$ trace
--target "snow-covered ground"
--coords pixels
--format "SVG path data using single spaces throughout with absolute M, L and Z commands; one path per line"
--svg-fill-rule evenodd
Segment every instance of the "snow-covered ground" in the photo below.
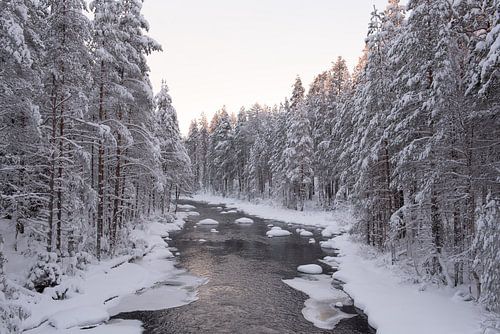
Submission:
M 267 203 L 256 204 L 230 198 L 204 194 L 197 194 L 192 199 L 213 204 L 225 204 L 243 211 L 248 214 L 267 219 L 273 219 L 295 224 L 319 227 L 323 229 L 322 234 L 325 238 L 331 238 L 321 246 L 339 249 L 339 257 L 325 257 L 324 262 L 339 268 L 334 277 L 345 282 L 344 289 L 354 299 L 355 305 L 367 314 L 370 325 L 377 329 L 377 334 L 470 334 L 499 333 L 494 329 L 485 330 L 482 324 L 488 315 L 479 304 L 458 298 L 459 290 L 450 288 L 442 288 L 413 284 L 409 275 L 397 266 L 390 265 L 383 254 L 376 253 L 371 249 L 352 240 L 348 234 L 333 236 L 348 230 L 353 222 L 352 214 L 347 210 L 331 212 L 316 211 L 300 212 L 286 209 Z M 303 313 L 306 318 L 320 327 L 330 327 L 331 323 L 320 323 L 315 315 L 321 312 L 320 306 L 325 303 L 313 298 L 307 301 Z M 318 280 L 318 285 L 311 281 L 299 281 L 298 285 L 291 280 L 286 284 L 315 296 L 315 292 L 325 289 L 324 281 Z
M 110 317 L 122 312 L 141 310 L 158 310 L 185 305 L 197 299 L 196 287 L 206 282 L 202 279 L 191 275 L 182 270 L 175 268 L 175 259 L 166 242 L 170 232 L 180 230 L 184 224 L 183 218 L 188 216 L 188 212 L 179 212 L 176 220 L 170 223 L 163 219 L 153 219 L 142 224 L 132 231 L 129 239 L 142 246 L 135 254 L 121 256 L 89 265 L 86 271 L 80 271 L 74 276 L 63 276 L 61 284 L 54 288 L 47 288 L 40 294 L 23 289 L 18 302 L 29 310 L 30 316 L 22 322 L 22 326 L 28 334 L 77 333 L 81 327 L 99 325 L 84 332 L 89 334 L 102 333 L 142 333 L 142 324 L 138 321 L 108 321 Z M 15 252 L 13 244 L 7 244 L 4 250 L 8 261 L 7 272 L 11 281 L 22 285 L 28 270 L 34 263 L 32 257 L 27 257 Z M 68 288 L 67 299 L 53 300 L 55 290 L 62 291 Z M 7 221 L 0 224 L 7 229 L 1 232 L 5 235 L 10 232 L 9 225 Z M 8 238 L 11 242 L 15 238 Z

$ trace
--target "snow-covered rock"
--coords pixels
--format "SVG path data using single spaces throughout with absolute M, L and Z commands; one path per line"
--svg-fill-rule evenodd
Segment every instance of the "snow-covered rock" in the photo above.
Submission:
M 304 265 L 301 265 L 297 267 L 297 270 L 300 272 L 308 274 L 320 274 L 323 272 L 322 267 L 316 264 L 308 264 Z
M 313 233 L 309 231 L 305 230 L 303 230 L 300 232 L 300 236 L 303 237 L 309 237 L 313 236 Z
M 212 233 L 219 233 L 219 231 L 217 229 L 213 228 L 209 231 Z
M 313 238 L 310 238 L 309 240 L 309 244 L 315 244 L 316 242 L 317 241 Z
M 236 218 L 235 223 L 242 224 L 251 224 L 255 222 L 250 218 L 244 217 L 242 217 L 237 219 Z
M 219 223 L 219 222 L 213 219 L 209 218 L 201 220 L 196 224 L 199 225 L 218 225 Z
M 192 210 L 196 209 L 196 207 L 192 205 L 186 204 L 181 204 L 177 206 L 178 209 L 187 210 Z
M 279 227 L 273 227 L 271 230 L 267 231 L 266 235 L 269 237 L 279 237 L 292 235 L 290 234 L 292 233 L 287 230 L 284 230 Z

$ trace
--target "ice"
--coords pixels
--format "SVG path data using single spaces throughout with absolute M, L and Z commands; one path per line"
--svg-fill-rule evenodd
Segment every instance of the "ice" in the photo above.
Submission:
M 242 217 L 237 219 L 236 218 L 235 223 L 242 224 L 252 224 L 254 221 L 250 218 L 244 217 Z
M 50 325 L 57 329 L 66 329 L 74 327 L 79 327 L 95 325 L 102 323 L 108 320 L 110 316 L 108 312 L 105 307 L 97 305 L 91 305 L 93 306 L 78 307 L 56 313 L 49 318 L 48 321 Z
M 199 225 L 218 225 L 219 223 L 219 222 L 213 219 L 209 218 L 201 220 L 196 224 Z
M 297 267 L 297 270 L 300 272 L 308 274 L 320 274 L 323 272 L 322 267 L 316 264 L 309 264 L 305 265 L 301 265 Z
M 164 284 L 154 288 L 149 289 L 141 293 L 131 294 L 123 297 L 113 302 L 113 306 L 109 308 L 108 312 L 112 316 L 122 313 L 136 311 L 154 311 L 177 307 L 185 305 L 197 300 L 197 294 L 195 288 L 207 281 L 190 275 L 181 275 L 175 280 L 169 281 Z
M 287 230 L 284 230 L 279 227 L 273 227 L 272 229 L 266 232 L 266 235 L 269 237 L 279 237 L 292 235 L 290 234 L 292 233 Z
M 332 329 L 343 319 L 350 318 L 354 316 L 343 312 L 337 308 L 335 308 L 335 304 L 339 302 L 350 304 L 350 299 L 343 291 L 336 289 L 331 285 L 331 278 L 327 275 L 317 275 L 313 276 L 303 277 L 282 281 L 294 289 L 305 292 L 310 298 L 304 302 L 305 308 L 301 311 L 305 319 L 311 322 L 317 327 L 324 329 Z

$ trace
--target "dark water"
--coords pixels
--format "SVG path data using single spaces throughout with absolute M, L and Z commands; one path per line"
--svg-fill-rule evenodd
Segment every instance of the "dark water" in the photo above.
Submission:
M 199 300 L 191 304 L 177 308 L 159 311 L 134 312 L 117 315 L 116 318 L 129 319 L 139 319 L 144 323 L 145 333 L 170 333 L 174 334 L 203 333 L 330 333 L 344 334 L 375 333 L 367 324 L 365 316 L 351 306 L 347 311 L 359 314 L 352 318 L 342 320 L 334 330 L 324 330 L 317 328 L 303 318 L 301 311 L 308 296 L 283 284 L 282 279 L 295 278 L 297 274 L 296 267 L 301 264 L 314 263 L 326 255 L 317 244 L 308 244 L 308 238 L 301 238 L 295 233 L 287 237 L 267 238 L 265 234 L 270 223 L 284 227 L 288 226 L 276 222 L 252 217 L 256 223 L 249 225 L 239 225 L 233 223 L 235 219 L 249 215 L 235 214 L 221 214 L 213 205 L 184 201 L 183 204 L 191 204 L 196 206 L 200 216 L 192 217 L 183 231 L 179 232 L 169 244 L 180 250 L 179 266 L 188 269 L 192 274 L 208 278 L 209 282 L 199 288 Z M 195 226 L 196 222 L 205 218 L 212 218 L 220 222 L 218 226 Z M 216 228 L 220 233 L 210 233 L 210 228 Z M 319 237 L 319 231 L 315 231 L 315 238 Z M 204 238 L 207 242 L 198 242 Z M 292 231 L 296 228 L 287 227 Z M 331 270 L 325 266 L 324 270 Z

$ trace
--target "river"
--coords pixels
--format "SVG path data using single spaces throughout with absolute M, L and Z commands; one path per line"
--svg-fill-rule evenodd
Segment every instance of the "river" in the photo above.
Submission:
M 319 243 L 309 244 L 309 238 L 304 238 L 295 233 L 290 236 L 270 238 L 266 237 L 267 225 L 272 224 L 294 231 L 296 227 L 291 227 L 276 221 L 264 220 L 241 213 L 221 214 L 219 206 L 182 200 L 182 204 L 193 204 L 201 216 L 192 216 L 182 231 L 175 234 L 169 244 L 179 250 L 178 265 L 195 275 L 208 278 L 208 282 L 199 288 L 197 301 L 181 307 L 159 311 L 135 312 L 118 314 L 115 318 L 128 319 L 137 319 L 143 321 L 145 334 L 230 333 L 318 333 L 355 334 L 376 333 L 369 325 L 363 313 L 351 306 L 341 309 L 356 316 L 343 320 L 332 330 L 326 330 L 315 327 L 302 316 L 301 311 L 308 296 L 284 284 L 282 280 L 298 277 L 297 266 L 303 264 L 316 263 L 327 254 L 319 247 Z M 219 226 L 197 226 L 195 223 L 204 218 L 212 218 L 219 222 Z M 234 220 L 241 217 L 252 217 L 254 224 L 247 225 L 235 224 Z M 321 235 L 319 230 L 313 230 L 315 239 L 320 241 Z M 332 268 L 321 264 L 327 273 L 332 273 Z M 211 228 L 216 228 L 218 233 L 209 232 Z

